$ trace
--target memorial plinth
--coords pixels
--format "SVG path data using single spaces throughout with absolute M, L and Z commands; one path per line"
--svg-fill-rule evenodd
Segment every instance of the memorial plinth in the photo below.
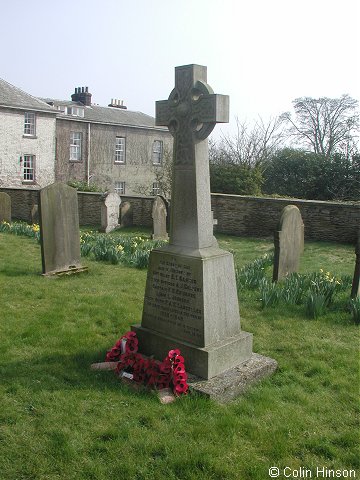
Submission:
M 154 354 L 156 358 L 164 358 L 169 350 L 179 348 L 186 361 L 186 367 L 188 371 L 202 378 L 210 378 L 249 359 L 252 352 L 252 335 L 241 330 L 233 261 L 231 254 L 216 247 L 210 247 L 195 251 L 182 247 L 176 248 L 171 245 L 151 252 L 145 295 L 142 324 L 134 327 L 144 354 Z
M 175 87 L 166 101 L 156 102 L 156 125 L 167 125 L 174 138 L 174 161 L 169 246 L 151 251 L 145 293 L 142 323 L 131 328 L 137 333 L 142 353 L 162 360 L 170 349 L 178 348 L 185 358 L 187 371 L 205 379 L 209 379 L 250 359 L 252 352 L 252 334 L 241 331 L 233 257 L 230 253 L 219 248 L 213 235 L 207 138 L 217 122 L 228 122 L 228 97 L 214 94 L 206 82 L 206 67 L 194 65 L 175 68 Z

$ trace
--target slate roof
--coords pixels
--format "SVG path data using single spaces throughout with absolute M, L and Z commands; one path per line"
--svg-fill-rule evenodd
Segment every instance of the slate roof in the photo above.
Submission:
M 25 110 L 39 111 L 50 112 L 55 114 L 57 113 L 56 109 L 55 109 L 43 101 L 39 99 L 34 97 L 0 78 L 0 106 L 11 108 L 15 108 Z
M 75 121 L 91 122 L 105 124 L 128 126 L 160 130 L 166 132 L 169 130 L 165 127 L 160 127 L 155 125 L 155 118 L 151 116 L 138 111 L 134 111 L 113 107 L 106 107 L 95 105 L 85 106 L 80 102 L 66 101 L 47 98 L 41 99 L 56 106 L 79 106 L 84 108 L 84 117 L 79 117 L 68 115 L 59 111 L 58 112 L 58 118 L 60 118 Z

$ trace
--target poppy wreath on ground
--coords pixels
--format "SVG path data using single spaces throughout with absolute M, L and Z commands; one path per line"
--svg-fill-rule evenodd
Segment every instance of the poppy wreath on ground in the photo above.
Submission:
M 162 362 L 154 359 L 145 357 L 138 353 L 138 340 L 135 332 L 130 331 L 121 337 L 112 348 L 107 352 L 105 362 L 118 362 L 116 369 L 116 373 L 120 375 L 124 373 L 130 374 L 135 382 L 143 384 L 149 387 L 158 389 L 171 388 L 176 395 L 188 394 L 187 375 L 185 369 L 184 359 L 179 349 L 170 350 L 168 354 Z

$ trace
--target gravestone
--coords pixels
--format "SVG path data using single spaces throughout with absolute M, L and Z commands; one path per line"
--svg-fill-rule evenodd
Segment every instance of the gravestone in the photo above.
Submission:
M 7 193 L 1 192 L 0 192 L 0 222 L 5 221 L 9 223 L 11 222 L 11 197 Z
M 353 298 L 360 297 L 360 228 L 358 231 L 357 242 L 355 248 L 356 259 L 355 262 L 355 267 L 352 285 L 351 298 Z
M 32 224 L 38 224 L 39 222 L 39 213 L 38 204 L 33 204 L 31 211 L 31 220 Z
M 106 196 L 101 206 L 101 231 L 108 233 L 112 231 L 119 226 L 119 208 L 121 201 L 120 197 L 117 193 L 113 192 L 106 195 Z
M 155 240 L 168 240 L 167 227 L 166 229 L 167 223 L 167 207 L 164 199 L 160 196 L 156 196 L 155 200 L 154 200 L 152 209 L 153 227 L 153 231 L 152 238 Z
M 304 247 L 304 227 L 300 211 L 296 205 L 288 205 L 283 209 L 279 223 L 274 235 L 275 252 L 274 257 L 273 281 L 281 280 L 291 273 L 298 272 L 300 255 L 303 253 Z
M 125 202 L 121 204 L 120 211 L 120 221 L 121 227 L 133 226 L 133 210 L 132 206 L 130 202 Z
M 174 138 L 174 151 L 170 235 L 169 245 L 152 251 L 150 256 L 141 325 L 131 327 L 137 334 L 142 353 L 162 360 L 170 349 L 179 348 L 185 359 L 187 371 L 205 379 L 210 379 L 250 359 L 252 355 L 252 334 L 241 330 L 233 257 L 230 253 L 220 249 L 213 235 L 213 221 L 211 210 L 208 147 L 207 137 L 218 122 L 228 122 L 229 96 L 215 95 L 206 82 L 206 66 L 189 65 L 175 68 L 175 87 L 167 100 L 156 102 L 156 125 L 167 126 Z
M 58 275 L 63 274 L 73 273 L 86 270 L 80 263 L 80 244 L 77 190 L 67 185 L 60 183 L 55 183 L 44 188 L 40 192 L 40 205 L 39 203 L 41 246 L 43 274 L 50 275 L 54 274 Z

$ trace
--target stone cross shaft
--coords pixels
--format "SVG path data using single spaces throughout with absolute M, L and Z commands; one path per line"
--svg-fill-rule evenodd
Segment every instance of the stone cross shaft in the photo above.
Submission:
M 170 231 L 170 244 L 197 249 L 213 246 L 213 227 L 211 211 L 210 182 L 207 138 L 217 123 L 227 123 L 229 118 L 229 96 L 214 94 L 212 90 L 207 83 L 207 68 L 199 65 L 188 65 L 175 68 L 175 86 L 167 100 L 156 102 L 156 125 L 167 126 L 174 139 L 172 196 Z

